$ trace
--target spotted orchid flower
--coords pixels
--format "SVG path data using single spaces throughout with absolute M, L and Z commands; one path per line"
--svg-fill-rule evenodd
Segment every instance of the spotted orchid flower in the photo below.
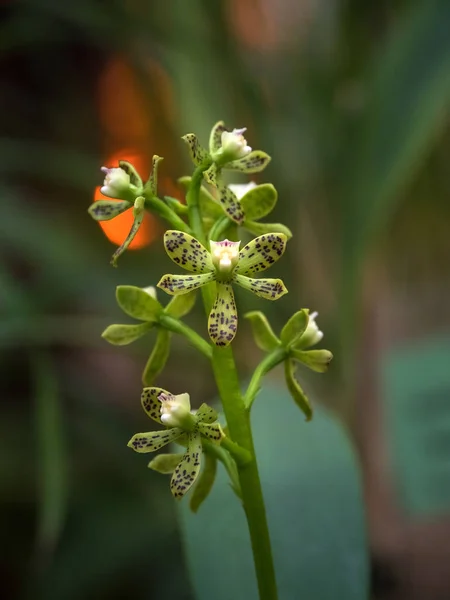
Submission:
M 192 273 L 191 275 L 163 275 L 157 286 L 172 295 L 184 294 L 212 282 L 216 282 L 216 298 L 209 316 L 208 329 L 211 340 L 218 346 L 226 346 L 234 339 L 237 330 L 238 318 L 232 285 L 234 283 L 263 298 L 274 301 L 288 292 L 281 279 L 253 278 L 253 274 L 266 270 L 283 255 L 286 245 L 286 235 L 271 233 L 257 237 L 239 251 L 240 243 L 227 240 L 210 242 L 210 252 L 195 238 L 180 231 L 170 230 L 165 233 L 164 240 L 165 249 L 172 261 Z
M 259 150 L 254 150 L 248 145 L 244 135 L 246 128 L 235 129 L 231 131 L 226 128 L 223 121 L 218 121 L 211 130 L 209 141 L 209 151 L 202 147 L 196 135 L 191 133 L 186 135 L 181 138 L 187 143 L 191 158 L 196 166 L 204 164 L 208 167 L 204 174 L 206 181 L 215 187 L 219 187 L 220 171 L 224 169 L 239 171 L 246 173 L 254 173 L 262 171 L 268 164 L 272 158 L 264 152 Z
M 164 389 L 155 387 L 149 387 L 142 390 L 141 401 L 144 410 L 149 417 L 167 429 L 135 434 L 128 443 L 128 447 L 139 453 L 146 453 L 156 451 L 168 444 L 177 440 L 186 444 L 186 450 L 174 468 L 170 486 L 171 492 L 176 499 L 180 499 L 189 491 L 200 473 L 202 454 L 202 438 L 214 443 L 220 443 L 224 436 L 220 424 L 216 422 L 218 417 L 217 412 L 206 404 L 202 404 L 198 410 L 193 412 L 191 408 L 189 393 L 174 395 Z M 175 458 L 176 463 L 176 455 L 171 455 Z

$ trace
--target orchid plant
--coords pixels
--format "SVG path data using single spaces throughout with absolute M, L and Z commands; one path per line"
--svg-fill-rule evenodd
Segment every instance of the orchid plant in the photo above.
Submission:
M 296 367 L 299 363 L 316 372 L 325 372 L 332 358 L 328 350 L 309 349 L 321 341 L 323 336 L 316 322 L 317 314 L 306 309 L 299 310 L 285 323 L 278 338 L 263 312 L 253 311 L 243 315 L 249 320 L 255 343 L 265 354 L 243 393 L 238 377 L 232 349 L 238 326 L 238 310 L 233 291 L 235 285 L 273 302 L 288 292 L 283 280 L 255 276 L 273 266 L 284 254 L 291 232 L 284 224 L 259 221 L 271 212 L 277 201 L 277 193 L 272 184 L 224 184 L 223 171 L 239 171 L 247 174 L 261 172 L 271 160 L 265 152 L 251 149 L 244 136 L 245 128 L 229 130 L 219 121 L 211 130 L 208 149 L 202 147 L 196 135 L 188 134 L 183 137 L 195 167 L 192 176 L 181 178 L 180 183 L 186 190 L 186 204 L 169 197 L 159 198 L 157 192 L 158 167 L 161 157 L 154 155 L 152 174 L 145 184 L 132 164 L 121 160 L 118 167 L 102 167 L 106 179 L 101 191 L 105 198 L 91 205 L 89 212 L 96 221 L 112 219 L 126 210 L 133 210 L 134 221 L 128 236 L 112 256 L 113 266 L 132 241 L 142 222 L 145 211 L 154 212 L 171 226 L 164 234 L 164 247 L 171 261 L 189 273 L 164 274 L 156 286 L 173 298 L 164 305 L 159 301 L 155 287 L 118 286 L 116 296 L 120 308 L 139 323 L 110 325 L 103 333 L 105 340 L 116 345 L 129 344 L 154 328 L 158 331 L 155 344 L 143 372 L 142 406 L 146 414 L 161 427 L 157 430 L 133 435 L 127 446 L 139 453 L 155 452 L 173 441 L 181 446 L 182 452 L 159 454 L 149 463 L 150 469 L 172 475 L 170 489 L 175 499 L 181 499 L 191 490 L 190 506 L 196 512 L 213 486 L 218 461 L 226 468 L 233 490 L 243 506 L 248 522 L 260 598 L 267 600 L 277 598 L 275 575 L 264 503 L 253 442 L 249 413 L 261 387 L 263 377 L 278 365 L 284 363 L 286 383 L 291 396 L 309 421 L 312 417 L 312 407 L 296 376 Z M 214 373 L 226 423 L 218 423 L 219 414 L 205 403 L 194 411 L 187 391 L 176 395 L 153 385 L 164 369 L 170 350 L 171 336 L 175 334 L 184 336 L 210 362 Z M 208 316 L 207 330 L 202 336 L 185 323 L 184 318 L 192 309 L 199 290 Z M 241 239 L 249 234 L 256 236 L 241 247 Z

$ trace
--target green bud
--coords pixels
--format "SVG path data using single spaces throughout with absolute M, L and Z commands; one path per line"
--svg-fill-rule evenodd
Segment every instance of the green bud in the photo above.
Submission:
M 164 200 L 166 203 L 175 213 L 180 215 L 184 215 L 188 214 L 189 209 L 188 209 L 187 205 L 182 203 L 176 198 L 175 198 L 168 196 L 164 196 Z
M 321 373 L 326 372 L 333 357 L 332 353 L 327 350 L 313 350 L 305 351 L 292 349 L 290 355 L 294 358 L 312 370 Z
M 164 368 L 170 352 L 170 339 L 171 335 L 168 330 L 161 328 L 158 332 L 154 346 L 143 372 L 142 379 L 144 386 L 152 386 L 155 379 L 161 372 Z
M 280 346 L 280 342 L 274 333 L 265 315 L 260 311 L 252 311 L 245 314 L 244 317 L 250 321 L 253 335 L 256 345 L 263 351 L 269 352 Z
M 305 415 L 307 421 L 311 420 L 312 418 L 313 411 L 308 399 L 304 392 L 295 378 L 294 374 L 295 370 L 295 363 L 289 359 L 285 361 L 285 374 L 287 387 L 293 399 Z
M 215 480 L 217 468 L 217 462 L 216 458 L 207 453 L 204 458 L 204 466 L 192 493 L 190 500 L 190 508 L 195 514 L 209 494 L 213 486 Z
M 127 325 L 115 324 L 108 326 L 102 334 L 102 336 L 105 340 L 114 345 L 127 345 L 140 338 L 153 327 L 153 323 L 144 323 L 136 325 Z
M 162 474 L 172 474 L 175 469 L 182 459 L 184 455 L 183 453 L 179 453 L 175 454 L 159 454 L 149 462 L 148 467 Z
M 100 200 L 95 202 L 89 207 L 88 211 L 92 218 L 97 221 L 105 221 L 110 220 L 121 214 L 127 210 L 132 206 L 132 203 L 128 201 Z
M 126 314 L 134 318 L 145 321 L 153 322 L 157 322 L 163 311 L 163 309 L 159 302 L 143 289 L 138 287 L 127 285 L 123 285 L 116 288 L 116 298 L 119 305 Z
M 309 318 L 307 309 L 302 309 L 296 313 L 290 318 L 281 331 L 280 338 L 284 346 L 291 346 L 302 336 L 308 326 Z

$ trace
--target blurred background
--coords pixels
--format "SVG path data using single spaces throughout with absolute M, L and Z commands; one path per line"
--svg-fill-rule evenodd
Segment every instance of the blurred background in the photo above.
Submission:
M 367 597 L 384 599 L 450 599 L 450 271 L 450 101 L 450 2 L 444 0 L 150 0 L 5 0 L 1 2 L 0 184 L 0 533 L 0 597 L 7 598 L 80 599 L 165 598 L 193 599 L 167 479 L 152 472 L 124 444 L 147 425 L 139 403 L 141 372 L 154 340 L 151 335 L 124 349 L 110 347 L 99 336 L 108 323 L 127 321 L 114 302 L 116 284 L 152 285 L 170 268 L 160 240 L 165 225 L 150 216 L 116 270 L 109 265 L 109 257 L 130 229 L 130 211 L 101 228 L 86 212 L 103 181 L 99 168 L 127 158 L 147 177 L 152 154 L 161 155 L 159 194 L 184 198 L 176 179 L 192 170 L 180 136 L 193 130 L 206 143 L 210 127 L 221 118 L 231 127 L 246 126 L 249 145 L 266 150 L 274 159 L 256 181 L 274 183 L 280 196 L 272 221 L 285 222 L 295 233 L 277 273 L 283 277 L 291 293 L 273 306 L 244 293 L 238 296 L 239 309 L 263 308 L 277 331 L 293 311 L 305 306 L 320 312 L 319 324 L 336 359 L 327 375 L 305 384 L 315 403 L 329 410 L 353 444 L 363 489 L 370 581 Z M 204 359 L 178 338 L 159 384 L 180 393 L 187 382 L 196 404 L 215 398 L 214 382 Z M 236 347 L 243 378 L 261 358 L 242 319 Z M 188 322 L 206 334 L 200 302 Z

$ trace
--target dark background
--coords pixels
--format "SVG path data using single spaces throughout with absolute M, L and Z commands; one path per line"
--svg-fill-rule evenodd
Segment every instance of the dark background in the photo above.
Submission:
M 295 233 L 277 274 L 284 278 L 291 293 L 277 305 L 257 304 L 279 328 L 295 309 L 305 306 L 320 311 L 319 323 L 336 358 L 328 375 L 321 377 L 314 401 L 328 406 L 352 439 L 362 467 L 372 570 L 372 596 L 378 598 L 449 599 L 450 425 L 449 196 L 450 3 L 444 0 L 322 0 L 113 1 L 3 0 L 0 6 L 1 91 L 0 96 L 0 390 L 0 585 L 3 598 L 192 598 L 166 479 L 149 471 L 124 445 L 145 423 L 139 404 L 140 374 L 153 342 L 150 336 L 124 349 L 111 348 L 99 337 L 106 324 L 124 321 L 113 296 L 116 284 L 152 285 L 170 268 L 159 238 L 164 225 L 149 217 L 134 251 L 123 256 L 117 270 L 108 265 L 114 246 L 85 212 L 103 178 L 98 168 L 120 157 L 133 159 L 146 177 L 153 153 L 162 156 L 159 193 L 183 197 L 176 180 L 191 169 L 180 136 L 194 130 L 206 144 L 209 128 L 221 118 L 231 127 L 247 127 L 249 145 L 266 150 L 274 158 L 257 182 L 272 181 L 280 194 L 273 220 L 286 223 Z M 205 362 L 178 338 L 160 384 L 177 389 L 187 381 L 196 405 L 215 396 L 214 382 Z M 235 346 L 243 376 L 249 373 L 260 357 L 243 322 Z M 127 232 L 129 214 L 108 227 L 109 238 L 120 244 Z M 255 307 L 253 296 L 238 295 L 240 312 Z M 189 323 L 205 333 L 199 305 Z

